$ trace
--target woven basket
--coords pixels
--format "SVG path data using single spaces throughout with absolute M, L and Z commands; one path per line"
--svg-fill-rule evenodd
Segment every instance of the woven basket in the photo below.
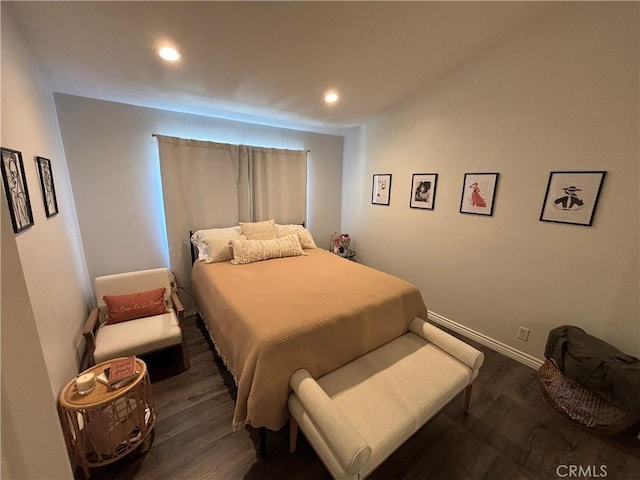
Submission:
M 609 403 L 600 396 L 581 385 L 562 375 L 552 360 L 548 359 L 538 370 L 540 387 L 545 402 L 557 413 L 581 427 L 593 432 L 606 435 L 615 435 L 635 423 L 636 419 L 627 412 Z

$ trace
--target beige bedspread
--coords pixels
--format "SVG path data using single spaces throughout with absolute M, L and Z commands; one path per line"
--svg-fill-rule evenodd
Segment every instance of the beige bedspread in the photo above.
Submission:
M 192 273 L 198 311 L 202 316 L 219 353 L 234 377 L 238 388 L 233 424 L 234 431 L 247 425 L 279 430 L 288 418 L 287 400 L 289 392 L 288 382 L 292 372 L 304 367 L 315 377 L 321 376 L 405 333 L 412 318 L 416 316 L 426 319 L 427 310 L 419 291 L 415 286 L 399 278 L 344 259 L 320 249 L 310 249 L 307 256 L 274 259 L 245 265 L 234 265 L 229 262 L 210 264 L 196 261 Z

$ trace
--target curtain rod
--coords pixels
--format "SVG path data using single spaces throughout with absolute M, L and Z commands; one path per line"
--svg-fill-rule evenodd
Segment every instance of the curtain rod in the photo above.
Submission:
M 153 137 L 157 137 L 159 135 L 155 133 L 151 133 L 152 138 Z M 311 150 L 310 149 L 306 149 L 305 150 L 307 153 L 311 153 Z M 271 148 L 269 147 L 264 147 L 267 148 Z

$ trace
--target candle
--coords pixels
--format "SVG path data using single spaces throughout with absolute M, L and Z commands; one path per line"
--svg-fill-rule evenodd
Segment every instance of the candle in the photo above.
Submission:
M 78 392 L 83 395 L 90 393 L 96 387 L 96 382 L 94 373 L 85 373 L 77 377 L 75 382 Z

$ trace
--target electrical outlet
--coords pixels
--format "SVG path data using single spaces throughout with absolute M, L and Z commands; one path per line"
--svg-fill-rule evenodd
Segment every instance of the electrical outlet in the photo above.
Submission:
M 517 338 L 522 340 L 524 341 L 528 341 L 530 330 L 521 326 L 519 326 L 517 334 Z

